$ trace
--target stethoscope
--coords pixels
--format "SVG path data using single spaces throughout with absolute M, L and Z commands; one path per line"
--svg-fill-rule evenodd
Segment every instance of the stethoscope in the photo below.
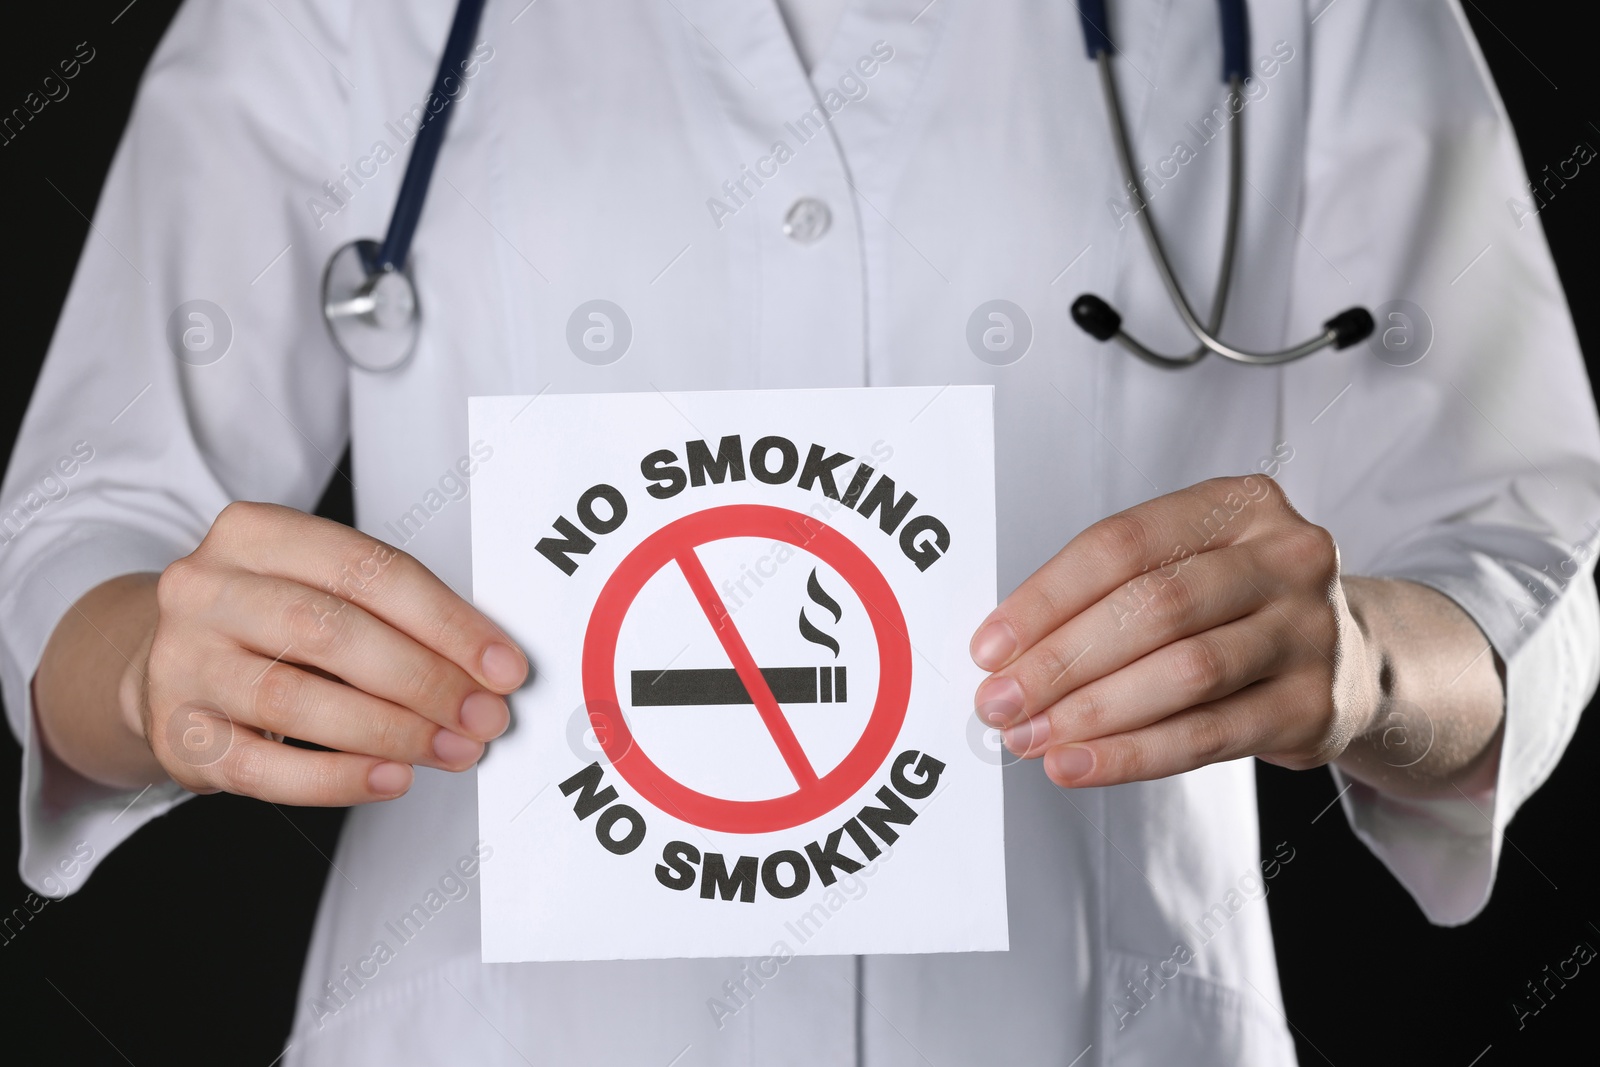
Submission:
M 1227 216 L 1218 279 L 1208 320 L 1202 324 L 1179 285 L 1151 218 L 1150 207 L 1136 178 L 1128 134 L 1112 68 L 1105 0 L 1077 0 L 1088 54 L 1097 66 L 1118 162 L 1154 264 L 1181 319 L 1200 344 L 1182 357 L 1159 354 L 1124 331 L 1120 314 L 1101 297 L 1085 293 L 1070 308 L 1075 323 L 1099 341 L 1115 339 L 1130 352 L 1161 368 L 1179 368 L 1195 364 L 1209 352 L 1245 364 L 1272 365 L 1298 359 L 1327 347 L 1346 348 L 1371 336 L 1375 323 L 1365 307 L 1352 307 L 1326 321 L 1320 334 L 1297 345 L 1272 352 L 1251 352 L 1228 345 L 1216 337 L 1226 310 L 1237 244 L 1242 177 L 1242 87 L 1248 75 L 1249 26 L 1244 0 L 1219 0 L 1223 46 L 1223 78 L 1229 89 L 1229 164 Z M 420 307 L 408 260 L 410 246 L 424 204 L 455 96 L 447 91 L 446 79 L 459 74 L 471 48 L 486 0 L 459 0 L 433 86 L 434 97 L 444 101 L 438 110 L 427 110 L 415 139 L 384 240 L 359 239 L 342 246 L 328 261 L 322 284 L 322 312 L 334 343 L 353 366 L 372 372 L 395 371 L 412 357 L 419 333 Z
M 459 0 L 428 102 L 441 101 L 438 111 L 426 105 L 383 242 L 360 238 L 344 245 L 331 256 L 322 279 L 322 313 L 334 344 L 354 367 L 373 372 L 393 371 L 406 364 L 414 352 L 419 333 L 420 307 L 409 263 L 409 252 L 456 96 L 448 90 L 447 80 L 461 77 L 486 0 Z
M 1250 352 L 1224 343 L 1217 337 L 1230 291 L 1238 233 L 1242 177 L 1243 82 L 1249 75 L 1249 24 L 1244 0 L 1219 0 L 1223 55 L 1223 79 L 1229 88 L 1228 106 L 1233 118 L 1229 125 L 1227 216 L 1218 278 L 1208 321 L 1202 325 L 1181 288 L 1152 221 L 1149 205 L 1138 182 L 1122 107 L 1111 65 L 1112 45 L 1104 0 L 1077 0 L 1088 54 L 1097 66 L 1115 149 L 1124 182 L 1152 258 L 1176 311 L 1200 345 L 1183 356 L 1170 356 L 1155 352 L 1123 330 L 1121 315 L 1103 298 L 1086 292 L 1075 300 L 1070 311 L 1076 324 L 1099 341 L 1114 339 L 1130 352 L 1155 366 L 1172 370 L 1195 364 L 1209 352 L 1244 364 L 1273 365 L 1298 359 L 1329 346 L 1342 349 L 1365 340 L 1375 329 L 1371 314 L 1363 306 L 1351 307 L 1326 321 L 1320 334 L 1292 347 L 1270 352 Z

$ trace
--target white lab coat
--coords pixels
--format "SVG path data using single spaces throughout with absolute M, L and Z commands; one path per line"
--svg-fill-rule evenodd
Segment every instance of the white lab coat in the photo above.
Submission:
M 1436 923 L 1467 921 L 1488 897 L 1504 824 L 1553 767 L 1596 680 L 1597 623 L 1589 572 L 1600 491 L 1600 435 L 1571 325 L 1505 115 L 1455 3 L 1346 0 L 1317 14 L 1299 3 L 1255 1 L 1252 58 L 1279 60 L 1249 105 L 1242 252 L 1226 336 L 1262 348 L 1301 338 L 1342 307 L 1406 299 L 1426 310 L 1435 338 L 1421 363 L 1392 367 L 1365 345 L 1272 370 L 1208 361 L 1185 373 L 1163 373 L 1083 336 L 1067 315 L 1078 292 L 1104 293 L 1142 337 L 1173 352 L 1188 347 L 1121 201 L 1102 103 L 1071 3 L 854 0 L 808 79 L 770 1 L 490 3 L 479 35 L 489 47 L 460 100 L 413 251 L 425 324 L 414 361 L 390 376 L 350 372 L 317 316 L 319 272 L 336 245 L 383 232 L 405 161 L 397 121 L 423 98 L 452 10 L 447 0 L 278 0 L 274 5 L 193 0 L 156 53 L 112 169 L 5 485 L 0 614 L 5 702 L 25 751 L 22 874 L 35 890 L 68 891 L 135 829 L 182 798 L 169 786 L 124 794 L 89 788 L 40 749 L 27 692 L 44 641 L 70 601 L 113 574 L 158 569 L 195 546 L 220 508 L 237 497 L 312 507 L 350 440 L 358 524 L 377 535 L 420 502 L 431 517 L 403 546 L 463 593 L 469 590 L 468 505 L 449 497 L 470 394 L 969 383 L 996 385 L 1000 592 L 1009 591 L 1089 522 L 1162 492 L 1271 461 L 1299 509 L 1337 534 L 1348 572 L 1408 576 L 1446 592 L 1476 619 L 1507 666 L 1507 722 L 1495 795 L 1406 805 L 1353 785 L 1343 811 Z M 1010 953 L 796 960 L 760 985 L 734 960 L 482 966 L 475 879 L 428 898 L 476 842 L 474 777 L 422 770 L 404 799 L 352 810 L 326 886 L 286 1064 L 801 1064 L 1156 1064 L 1292 1064 L 1258 862 L 1253 766 L 1248 759 L 1153 783 L 1064 793 L 1029 763 L 1006 772 Z M 1220 241 L 1226 150 L 1196 134 L 1221 95 L 1215 4 L 1116 0 L 1117 70 L 1141 160 L 1167 172 L 1152 204 L 1190 294 L 1209 302 Z M 213 300 L 232 322 L 231 350 L 207 367 L 176 361 L 164 337 L 171 310 L 190 299 Z M 965 335 L 974 308 L 999 297 L 1025 309 L 1034 337 L 1022 360 L 999 368 L 975 358 Z M 595 367 L 567 348 L 568 316 L 595 297 L 624 308 L 634 335 L 624 359 Z M 789 127 L 876 46 L 878 64 L 819 134 L 802 140 Z M 784 236 L 783 217 L 801 196 L 825 202 L 832 226 L 809 245 Z M 422 933 L 402 943 L 385 926 L 420 902 L 433 909 Z M 50 484 L 42 479 L 81 440 L 93 455 Z M 370 175 L 326 199 L 344 164 Z

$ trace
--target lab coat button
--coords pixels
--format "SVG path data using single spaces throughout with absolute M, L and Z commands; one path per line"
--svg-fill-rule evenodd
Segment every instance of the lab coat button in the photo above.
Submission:
M 784 219 L 783 233 L 799 244 L 810 244 L 821 238 L 831 226 L 831 213 L 826 203 L 817 199 L 806 197 L 798 200 L 791 206 Z

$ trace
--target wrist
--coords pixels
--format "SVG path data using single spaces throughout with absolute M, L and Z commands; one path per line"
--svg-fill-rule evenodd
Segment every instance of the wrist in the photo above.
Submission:
M 1375 788 L 1394 795 L 1425 798 L 1492 789 L 1496 776 L 1504 709 L 1503 688 L 1491 647 L 1478 627 L 1454 601 L 1430 588 L 1402 579 L 1342 578 L 1351 613 L 1361 634 L 1359 661 L 1365 680 L 1362 726 L 1336 761 L 1341 770 Z
M 150 747 L 149 728 L 150 718 L 148 692 L 149 655 L 154 636 L 153 630 L 145 636 L 129 658 L 119 678 L 117 689 L 117 720 L 129 744 L 142 745 L 147 751 Z
M 143 680 L 157 613 L 153 575 L 127 575 L 101 584 L 79 599 L 57 625 L 47 643 L 33 681 L 35 717 L 42 741 L 61 762 L 78 774 L 100 784 L 118 788 L 142 786 L 166 776 L 148 744 L 141 709 L 145 704 Z
M 1381 596 L 1382 580 L 1340 577 L 1346 617 L 1336 668 L 1337 684 L 1342 688 L 1349 724 L 1346 746 L 1369 741 L 1384 732 L 1394 701 L 1394 670 L 1388 654 L 1370 621 L 1374 595 Z

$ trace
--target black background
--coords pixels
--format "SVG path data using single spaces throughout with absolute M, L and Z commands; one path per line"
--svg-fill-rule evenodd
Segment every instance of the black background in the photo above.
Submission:
M 1436 929 L 1348 830 L 1329 775 L 1259 767 L 1263 852 L 1287 841 L 1296 857 L 1271 884 L 1270 905 L 1287 1008 L 1303 1064 L 1513 1064 L 1594 1059 L 1586 1015 L 1600 1004 L 1600 967 L 1588 967 L 1520 1027 L 1511 1001 L 1583 941 L 1600 948 L 1594 814 L 1582 769 L 1600 756 L 1600 725 L 1590 715 L 1551 779 L 1510 826 L 1493 900 L 1483 915 L 1462 929 Z M 28 1062 L 270 1065 L 279 1055 L 290 1024 L 306 941 L 341 819 L 340 811 L 278 808 L 224 795 L 188 804 L 141 830 L 136 846 L 113 852 L 79 894 L 47 905 L 0 948 L 8 1049 L 32 1047 Z M 0 379 L 0 447 L 9 450 L 87 231 L 91 213 L 144 66 L 177 5 L 173 0 L 10 6 L 1 24 L 0 111 L 8 112 L 83 40 L 97 49 L 63 101 L 52 104 L 0 153 L 0 210 L 4 228 L 4 375 Z M 1464 4 L 1516 125 L 1530 174 L 1569 158 L 1578 141 L 1600 145 L 1592 35 L 1585 25 L 1563 23 L 1548 10 L 1530 27 L 1525 2 L 1468 0 Z M 1584 170 L 1541 213 L 1586 351 L 1600 353 L 1600 325 L 1589 298 L 1597 281 L 1592 249 L 1600 227 L 1600 180 Z M 0 731 L 0 795 L 16 795 L 20 758 L 9 732 Z M 12 874 L 0 879 L 0 915 L 22 906 L 28 891 Z M 348 481 L 335 478 L 323 513 L 349 518 Z M 0 857 L 17 855 L 16 821 L 0 819 Z

